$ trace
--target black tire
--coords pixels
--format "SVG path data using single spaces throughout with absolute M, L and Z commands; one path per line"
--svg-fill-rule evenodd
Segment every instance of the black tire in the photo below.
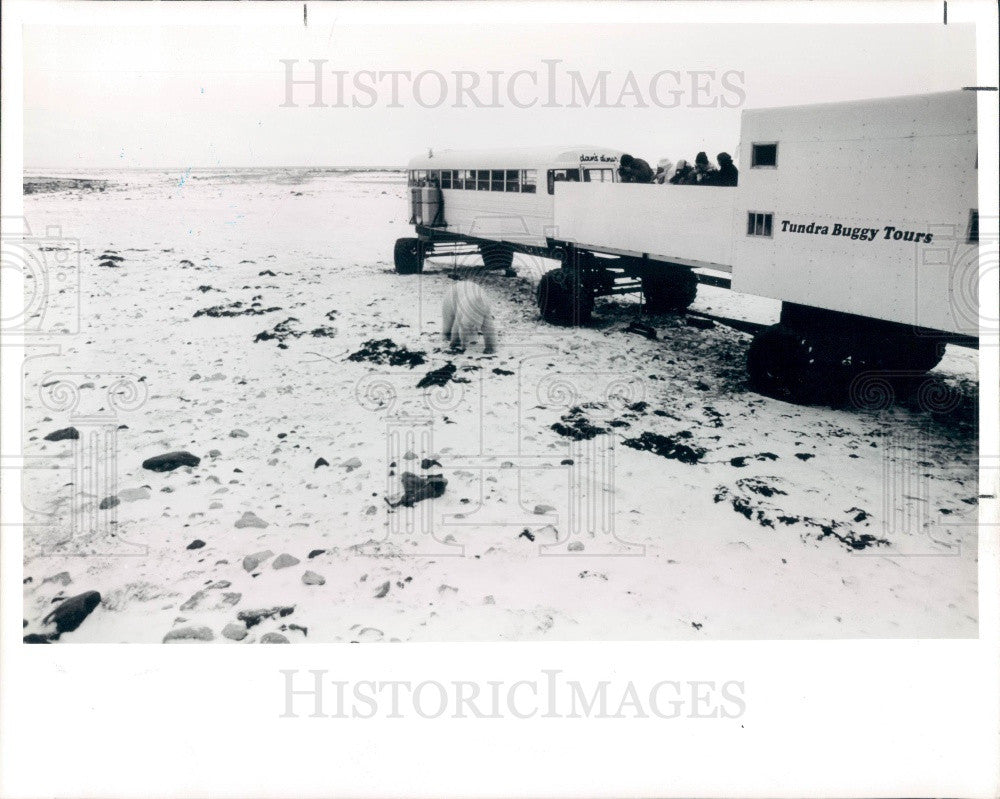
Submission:
M 755 336 L 747 354 L 747 368 L 750 385 L 758 393 L 778 399 L 798 404 L 812 404 L 831 401 L 843 391 L 843 377 L 835 364 L 825 359 L 807 335 L 780 324 L 770 326 Z
M 489 270 L 498 270 L 509 271 L 512 267 L 514 255 L 513 249 L 504 245 L 481 245 L 480 249 L 485 267 Z
M 685 311 L 696 298 L 698 286 L 697 276 L 689 269 L 678 268 L 676 269 L 662 268 L 654 272 L 649 272 L 642 277 L 642 284 L 645 301 L 645 309 L 647 313 L 657 314 L 662 313 L 676 313 Z
M 586 325 L 590 322 L 594 301 L 593 294 L 584 287 L 579 279 L 568 269 L 554 269 L 542 276 L 537 289 L 537 301 L 543 320 L 553 324 L 576 326 Z
M 425 252 L 423 243 L 418 238 L 400 238 L 395 242 L 394 253 L 394 259 L 395 269 L 398 274 L 417 274 L 422 272 Z

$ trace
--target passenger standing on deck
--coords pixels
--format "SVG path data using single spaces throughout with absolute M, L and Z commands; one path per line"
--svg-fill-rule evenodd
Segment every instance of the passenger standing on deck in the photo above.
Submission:
M 707 186 L 717 185 L 718 170 L 710 163 L 705 152 L 701 151 L 696 155 L 695 166 L 692 176 L 691 182 L 696 185 Z
M 685 159 L 679 159 L 677 163 L 675 172 L 669 179 L 669 183 L 676 185 L 681 185 L 687 183 L 692 169 Z
M 717 155 L 719 166 L 716 185 L 721 186 L 730 186 L 734 187 L 738 185 L 738 170 L 735 166 L 730 155 L 726 152 L 722 152 Z
M 631 183 L 652 183 L 654 175 L 653 171 L 649 164 L 643 159 L 639 158 L 635 158 L 629 154 L 623 154 L 620 159 L 619 174 L 622 182 Z
M 669 158 L 663 158 L 658 162 L 656 175 L 654 177 L 654 182 L 658 184 L 665 184 L 671 176 L 671 171 L 673 168 L 673 164 Z

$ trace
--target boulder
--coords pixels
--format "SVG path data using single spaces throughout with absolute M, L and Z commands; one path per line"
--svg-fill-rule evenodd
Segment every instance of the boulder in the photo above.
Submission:
M 264 521 L 251 512 L 246 511 L 240 519 L 235 522 L 235 527 L 239 529 L 254 527 L 252 528 L 266 528 L 269 524 Z
M 74 427 L 67 427 L 50 433 L 44 437 L 44 440 L 49 441 L 76 440 L 79 439 L 79 431 Z
M 282 553 L 272 562 L 272 568 L 277 569 L 285 568 L 296 565 L 301 562 L 299 559 L 287 553 Z
M 290 643 L 286 636 L 277 632 L 269 632 L 262 636 L 259 643 L 266 644 L 286 644 Z
M 312 585 L 321 586 L 325 584 L 326 580 L 322 575 L 312 571 L 306 571 L 302 577 L 302 582 L 306 585 Z
M 245 556 L 242 563 L 243 567 L 247 572 L 251 572 L 257 569 L 260 565 L 273 556 L 273 552 L 269 550 L 265 550 Z
M 75 631 L 100 603 L 101 599 L 100 593 L 96 591 L 88 591 L 69 598 L 62 602 L 43 619 L 43 623 L 54 623 L 59 633 Z
M 227 623 L 222 631 L 223 637 L 236 641 L 240 641 L 246 638 L 248 632 L 245 625 L 241 623 Z
M 212 641 L 214 637 L 212 630 L 206 626 L 190 626 L 175 629 L 170 631 L 164 636 L 163 643 L 178 641 Z
M 159 472 L 165 472 L 172 471 L 182 466 L 195 467 L 200 464 L 200 458 L 186 451 L 179 451 L 164 454 L 152 457 L 146 460 L 142 463 L 142 467 L 149 470 Z

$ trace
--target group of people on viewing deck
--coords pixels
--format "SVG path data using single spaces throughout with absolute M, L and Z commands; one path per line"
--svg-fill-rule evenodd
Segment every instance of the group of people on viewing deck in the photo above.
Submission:
M 733 187 L 738 185 L 738 170 L 729 154 L 725 152 L 717 154 L 718 166 L 712 164 L 704 151 L 698 153 L 693 166 L 683 159 L 678 160 L 676 166 L 667 158 L 659 160 L 655 174 L 647 161 L 624 153 L 620 159 L 618 173 L 621 181 L 628 183 L 645 183 Z

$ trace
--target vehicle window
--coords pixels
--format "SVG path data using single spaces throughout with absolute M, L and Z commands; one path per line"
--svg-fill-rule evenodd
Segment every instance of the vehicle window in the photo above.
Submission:
M 614 170 L 607 168 L 594 168 L 592 169 L 585 169 L 584 174 L 584 178 L 585 182 L 612 182 L 614 174 Z
M 448 170 L 443 170 L 441 173 L 441 178 L 440 187 L 443 189 L 448 189 L 452 187 L 452 171 Z
M 537 170 L 522 170 L 521 177 L 521 191 L 524 193 L 536 193 L 537 174 Z
M 504 191 L 504 170 L 491 170 L 491 191 Z
M 747 236 L 753 236 L 772 237 L 773 213 L 763 213 L 750 211 L 748 215 Z
M 484 191 L 488 191 L 490 188 L 490 172 L 487 170 L 478 170 L 477 175 L 477 190 Z
M 761 143 L 752 145 L 752 168 L 763 167 L 776 167 L 777 163 L 777 143 Z
M 505 175 L 505 190 L 508 192 L 519 192 L 520 188 L 519 183 L 519 178 L 520 172 L 517 170 L 506 170 Z
M 438 170 L 428 170 L 428 185 L 440 185 L 439 174 Z
M 575 169 L 560 169 L 548 170 L 548 194 L 554 194 L 554 184 L 561 181 L 580 182 L 580 170 Z
M 427 174 L 425 170 L 417 170 L 415 174 L 416 176 L 417 186 L 425 185 Z

